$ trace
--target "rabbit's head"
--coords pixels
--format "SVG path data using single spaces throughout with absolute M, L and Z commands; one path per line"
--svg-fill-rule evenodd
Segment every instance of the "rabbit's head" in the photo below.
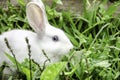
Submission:
M 30 25 L 34 30 L 37 34 L 37 38 L 38 38 L 36 42 L 37 42 L 40 47 L 41 50 L 42 48 L 45 52 L 46 53 L 49 55 L 51 55 L 51 54 L 55 56 L 59 56 L 58 57 L 69 52 L 71 48 L 72 50 L 73 46 L 72 44 L 63 31 L 50 25 L 47 19 L 47 18 L 44 6 L 42 2 L 40 0 L 39 4 L 38 2 L 29 2 L 26 7 L 26 13 L 28 20 L 28 21 Z

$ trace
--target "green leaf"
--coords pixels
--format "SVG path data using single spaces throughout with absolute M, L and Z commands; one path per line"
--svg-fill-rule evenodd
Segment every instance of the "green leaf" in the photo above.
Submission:
M 62 5 L 63 4 L 61 0 L 54 0 L 55 3 L 58 4 Z
M 11 60 L 14 65 L 16 65 L 15 58 L 10 55 L 11 54 L 6 53 L 5 54 L 9 59 L 10 60 Z M 20 64 L 17 60 L 17 64 L 20 70 Z
M 116 75 L 115 74 L 115 79 L 116 79 L 120 76 L 120 72 L 119 71 L 115 73 Z
M 78 46 L 79 44 L 74 38 L 74 37 L 66 33 L 66 34 L 71 41 L 75 46 Z
M 20 70 L 26 75 L 27 79 L 27 80 L 31 80 L 30 70 L 27 68 L 26 68 L 21 64 L 17 61 L 17 64 Z M 10 55 L 7 53 L 5 53 L 8 58 L 12 61 L 12 63 L 16 65 L 15 58 Z M 33 71 L 31 71 L 32 73 L 32 77 L 33 75 Z
M 65 70 L 65 67 L 67 63 L 68 62 L 58 62 L 56 63 L 55 63 L 47 67 L 43 72 L 40 77 L 41 80 L 56 80 L 57 79 L 59 74 L 61 73 L 64 68 Z
M 11 75 L 8 80 L 13 80 L 13 77 Z
M 33 73 L 31 70 L 32 74 L 32 75 L 30 75 L 30 70 L 22 66 L 21 68 L 23 73 L 26 75 L 27 79 L 27 80 L 31 80 L 31 76 L 32 76 L 33 79 Z
M 100 61 L 95 64 L 94 65 L 94 66 L 105 67 L 106 68 L 110 66 L 111 65 L 108 60 L 102 60 L 104 61 Z
M 114 14 L 116 12 L 119 5 L 120 4 L 112 4 L 108 9 L 108 11 L 107 9 L 104 15 L 109 15 L 110 16 Z
M 24 0 L 17 0 L 17 2 L 21 5 L 25 6 L 26 4 Z

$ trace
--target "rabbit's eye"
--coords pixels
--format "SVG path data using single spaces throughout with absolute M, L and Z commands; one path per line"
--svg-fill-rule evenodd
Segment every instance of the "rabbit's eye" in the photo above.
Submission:
M 59 39 L 57 35 L 54 35 L 52 38 L 52 40 L 56 42 L 60 40 Z

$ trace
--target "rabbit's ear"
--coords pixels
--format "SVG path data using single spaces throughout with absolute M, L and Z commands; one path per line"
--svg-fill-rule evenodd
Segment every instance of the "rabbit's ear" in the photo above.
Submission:
M 45 19 L 45 13 L 44 15 L 45 11 L 45 10 L 38 5 L 38 4 L 33 2 L 29 2 L 26 7 L 26 16 L 27 14 L 28 21 L 30 25 L 36 32 L 41 34 L 42 33 L 44 32 L 46 25 L 46 20 L 45 22 L 46 17 Z

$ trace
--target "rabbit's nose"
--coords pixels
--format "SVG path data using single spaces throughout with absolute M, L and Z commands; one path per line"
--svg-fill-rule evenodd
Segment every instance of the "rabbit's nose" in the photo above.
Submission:
M 70 48 L 70 51 L 74 50 L 72 49 L 74 48 Z
M 70 47 L 70 51 L 72 51 L 74 49 L 73 45 Z
M 74 49 L 72 48 L 69 50 L 72 51 Z

